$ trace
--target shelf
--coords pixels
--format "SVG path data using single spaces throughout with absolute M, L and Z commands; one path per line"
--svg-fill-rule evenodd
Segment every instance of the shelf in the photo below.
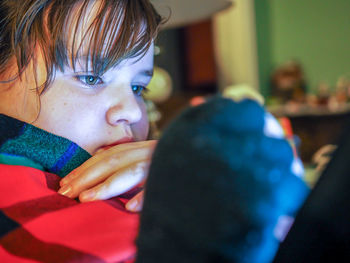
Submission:
M 339 115 L 346 114 L 350 112 L 350 103 L 345 104 L 335 107 L 333 109 L 327 106 L 311 106 L 306 104 L 298 105 L 287 105 L 269 106 L 267 107 L 267 111 L 271 112 L 274 116 L 279 117 L 293 117 L 316 116 L 326 116 Z

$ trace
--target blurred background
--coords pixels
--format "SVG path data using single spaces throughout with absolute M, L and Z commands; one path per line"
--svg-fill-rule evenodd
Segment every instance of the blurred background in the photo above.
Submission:
M 155 75 L 150 85 L 150 92 L 146 95 L 150 101 L 150 117 L 156 138 L 177 113 L 189 105 L 199 103 L 204 99 L 227 89 L 240 88 L 253 89 L 263 95 L 267 109 L 278 118 L 286 118 L 295 136 L 301 158 L 306 165 L 311 165 L 315 154 L 323 145 L 336 144 L 350 114 L 350 54 L 349 50 L 350 36 L 350 0 L 323 1 L 311 0 L 298 1 L 286 0 L 152 0 L 156 7 L 165 17 L 170 17 L 169 21 L 164 25 L 156 42 Z

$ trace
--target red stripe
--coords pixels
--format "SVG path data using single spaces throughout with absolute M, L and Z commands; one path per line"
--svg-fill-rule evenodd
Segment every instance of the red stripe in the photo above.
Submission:
M 39 198 L 32 200 L 24 201 L 13 205 L 9 207 L 1 208 L 1 209 L 6 215 L 14 220 L 19 223 L 23 224 L 42 215 L 70 207 L 78 205 L 78 202 L 58 194 L 52 194 L 54 195 Z
M 57 254 L 61 253 L 68 258 L 81 257 L 78 261 L 85 258 L 84 254 L 93 255 L 99 259 L 104 259 L 110 262 L 118 262 L 134 257 L 136 250 L 134 243 L 138 228 L 138 215 L 126 212 L 124 206 L 125 200 L 115 198 L 106 202 L 100 201 L 85 203 L 81 203 L 59 195 L 53 190 L 58 185 L 54 175 L 49 175 L 36 169 L 25 167 L 0 165 L 0 207 L 8 216 L 21 224 L 23 230 L 13 230 L 1 241 L 9 252 L 24 257 L 32 257 L 45 262 L 45 257 L 40 258 L 40 252 L 46 249 L 51 253 Z M 34 251 L 25 250 L 21 252 L 24 246 L 23 242 L 27 244 L 33 242 L 30 246 Z M 50 262 L 64 261 L 59 259 Z M 90 263 L 94 261 L 88 258 Z
M 18 228 L 10 233 L 0 240 L 1 246 L 9 253 L 21 258 L 31 259 L 36 260 L 42 262 L 87 262 L 91 263 L 98 262 L 105 262 L 105 261 L 95 256 L 57 244 L 53 243 L 47 243 L 42 241 L 38 239 L 29 232 L 22 228 Z M 0 258 L 2 258 L 1 253 L 0 254 Z

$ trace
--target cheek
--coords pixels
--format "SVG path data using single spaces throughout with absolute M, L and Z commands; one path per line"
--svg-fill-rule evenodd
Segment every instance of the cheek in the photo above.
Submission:
M 88 122 L 92 122 L 90 113 L 83 109 L 93 109 L 92 105 L 86 105 L 86 102 L 78 96 L 61 86 L 53 85 L 41 97 L 41 110 L 38 118 L 34 125 L 55 134 L 66 138 L 78 143 L 78 139 L 84 135 L 84 132 L 88 126 Z
M 142 116 L 141 120 L 137 123 L 133 124 L 132 127 L 131 126 L 135 138 L 137 141 L 141 141 L 146 140 L 148 135 L 149 129 L 149 123 L 148 119 L 146 106 L 144 102 L 140 100 L 139 105 L 142 112 Z
M 69 126 L 73 119 L 76 112 L 72 110 L 70 104 L 66 102 L 57 100 L 50 100 L 50 97 L 41 97 L 41 107 L 38 119 L 34 123 L 34 125 L 40 128 L 60 136 L 67 137 L 67 135 L 63 132 L 69 133 L 69 130 L 67 130 L 67 126 Z

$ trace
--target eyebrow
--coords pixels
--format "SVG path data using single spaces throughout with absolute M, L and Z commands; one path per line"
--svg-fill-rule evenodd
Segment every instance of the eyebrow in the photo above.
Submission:
M 154 73 L 154 71 L 153 69 L 149 69 L 147 70 L 143 70 L 139 72 L 139 74 L 147 77 L 153 77 Z M 91 58 L 87 55 L 80 55 L 76 57 L 77 62 L 78 61 L 80 60 L 87 61 L 91 61 Z M 102 58 L 97 60 L 97 63 L 99 63 L 103 64 L 107 59 L 108 58 Z
M 149 77 L 153 77 L 154 73 L 155 72 L 151 69 L 152 70 L 144 70 L 139 73 L 141 75 L 143 75 Z
M 154 74 L 154 69 L 152 68 L 150 69 L 140 70 L 137 74 L 137 75 L 148 78 L 152 78 Z M 89 56 L 82 54 L 84 55 L 79 55 L 76 57 L 76 61 L 82 66 L 84 66 L 79 63 L 79 61 L 84 61 L 91 62 L 91 60 Z M 106 58 L 100 58 L 102 59 L 98 59 L 97 63 L 104 63 L 105 60 L 106 62 Z M 98 73 L 94 72 L 97 74 L 100 74 Z

